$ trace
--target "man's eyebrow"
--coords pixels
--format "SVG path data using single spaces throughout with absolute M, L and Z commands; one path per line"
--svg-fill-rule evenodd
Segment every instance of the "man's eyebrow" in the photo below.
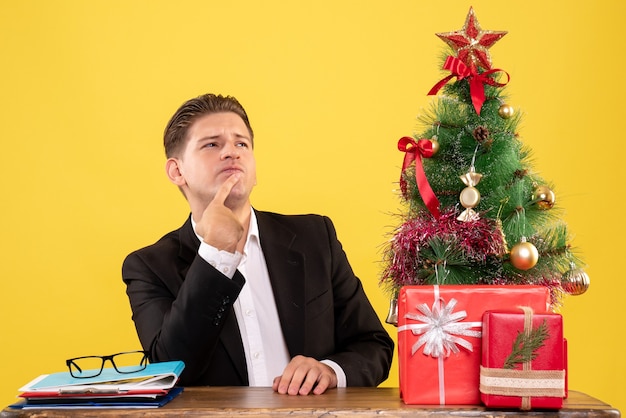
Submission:
M 210 135 L 206 135 L 198 139 L 197 142 L 202 142 L 212 140 L 220 137 L 220 134 L 214 134 Z
M 217 132 L 213 134 L 209 134 L 199 138 L 197 141 L 198 143 L 201 142 L 217 139 L 223 136 L 221 132 Z M 235 133 L 234 136 L 239 139 L 244 139 L 250 141 L 251 141 L 250 135 L 249 134 L 245 134 Z

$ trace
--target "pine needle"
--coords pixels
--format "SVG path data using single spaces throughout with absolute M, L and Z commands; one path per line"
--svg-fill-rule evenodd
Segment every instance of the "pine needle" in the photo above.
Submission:
M 532 329 L 528 336 L 524 331 L 519 331 L 517 336 L 513 344 L 513 349 L 511 354 L 505 360 L 503 368 L 506 369 L 513 369 L 515 365 L 531 361 L 535 359 L 537 355 L 536 351 L 543 346 L 545 341 L 549 336 L 547 321 L 545 320 L 536 328 Z

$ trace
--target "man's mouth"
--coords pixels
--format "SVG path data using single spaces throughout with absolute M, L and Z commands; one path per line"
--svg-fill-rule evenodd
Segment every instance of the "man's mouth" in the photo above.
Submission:
M 242 173 L 243 171 L 241 168 L 234 166 L 230 167 L 227 167 L 221 170 L 220 173 L 221 174 L 227 174 L 231 175 L 237 173 Z

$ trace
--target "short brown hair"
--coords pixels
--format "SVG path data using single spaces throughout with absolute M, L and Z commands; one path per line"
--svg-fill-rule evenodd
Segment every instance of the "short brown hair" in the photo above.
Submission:
M 236 98 L 230 96 L 226 96 L 211 94 L 205 94 L 184 102 L 172 117 L 166 127 L 164 134 L 164 147 L 167 158 L 175 156 L 181 152 L 187 140 L 187 133 L 190 126 L 199 118 L 205 115 L 216 113 L 229 112 L 235 113 L 242 118 L 248 130 L 251 137 L 252 145 L 254 135 L 246 111 Z

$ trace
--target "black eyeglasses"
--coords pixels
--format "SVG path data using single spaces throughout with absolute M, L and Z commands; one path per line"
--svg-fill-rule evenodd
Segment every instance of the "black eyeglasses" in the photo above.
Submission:
M 105 361 L 109 360 L 116 372 L 124 374 L 134 373 L 145 369 L 148 363 L 148 352 L 142 351 L 131 351 L 118 353 L 106 356 L 87 356 L 74 358 L 66 360 L 66 365 L 68 366 L 71 376 L 75 378 L 88 378 L 95 377 L 101 374 L 104 368 Z

